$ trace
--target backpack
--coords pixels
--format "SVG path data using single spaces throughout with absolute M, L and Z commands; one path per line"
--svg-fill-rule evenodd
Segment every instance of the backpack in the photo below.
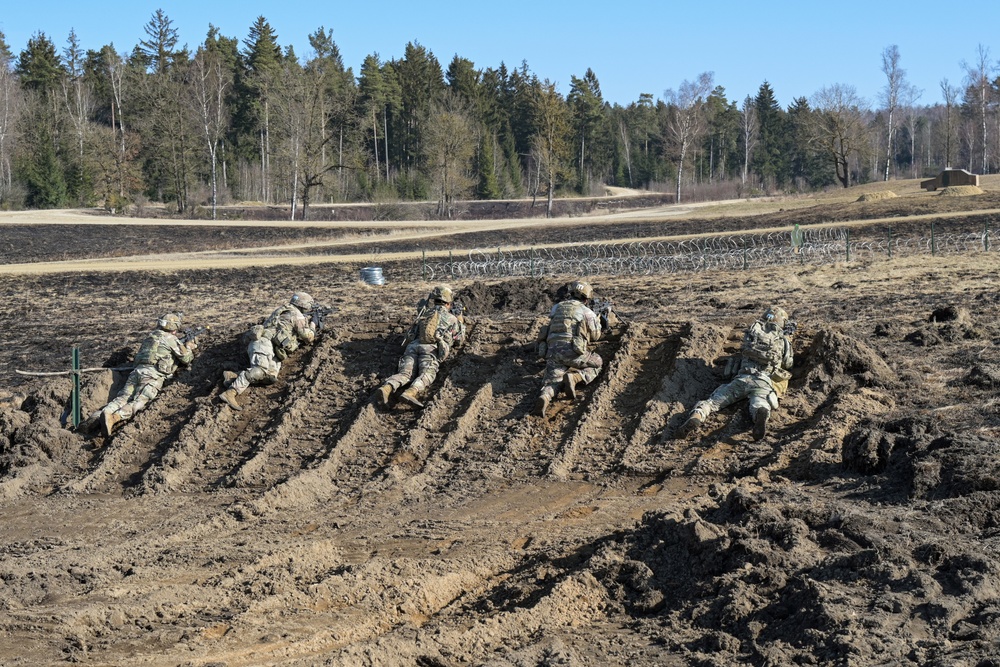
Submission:
M 418 321 L 416 327 L 417 339 L 422 344 L 436 344 L 438 341 L 438 329 L 441 322 L 441 308 L 443 307 L 438 306 L 424 313 Z
M 782 360 L 784 347 L 783 333 L 779 330 L 769 330 L 760 322 L 755 322 L 744 334 L 741 351 L 744 358 L 768 367 L 772 366 L 780 368 Z

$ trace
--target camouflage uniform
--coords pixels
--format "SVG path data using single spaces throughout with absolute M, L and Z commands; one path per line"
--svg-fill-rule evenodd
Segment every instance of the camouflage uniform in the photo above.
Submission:
M 263 323 L 265 330 L 264 336 L 274 342 L 274 353 L 279 361 L 284 360 L 290 354 L 298 349 L 301 344 L 311 344 L 315 338 L 315 326 L 294 304 L 290 303 L 277 308 Z
M 425 343 L 418 337 L 408 345 L 400 358 L 396 373 L 385 381 L 395 391 L 409 382 L 411 389 L 418 393 L 432 385 L 441 367 L 441 362 L 445 360 L 453 347 L 461 347 L 465 340 L 465 322 L 451 311 L 446 303 L 428 303 L 427 299 L 422 299 L 417 305 L 417 311 L 426 310 L 420 319 L 437 315 L 438 323 L 433 335 L 435 343 Z M 416 379 L 410 382 L 415 370 L 417 374 Z
M 116 397 L 99 412 L 104 421 L 106 435 L 110 435 L 117 423 L 131 418 L 157 396 L 166 379 L 175 373 L 179 364 L 189 364 L 193 359 L 194 343 L 183 344 L 173 332 L 161 328 L 152 332 L 144 341 L 135 357 L 135 367 L 128 377 L 125 385 Z M 180 321 L 178 316 L 175 325 L 171 324 L 174 331 L 179 325 Z M 161 326 L 171 316 L 165 316 L 160 322 Z
M 301 344 L 312 344 L 316 335 L 316 323 L 304 315 L 314 309 L 315 303 L 310 295 L 304 292 L 295 292 L 288 303 L 278 308 L 260 325 L 253 326 L 248 332 L 250 339 L 247 350 L 251 366 L 237 375 L 228 370 L 223 375 L 230 384 L 229 388 L 219 394 L 218 398 L 235 410 L 243 410 L 235 399 L 253 383 L 269 383 L 276 380 L 283 360 L 290 354 L 298 350 Z
M 554 398 L 563 384 L 571 397 L 575 399 L 575 386 L 578 381 L 588 385 L 597 377 L 603 365 L 603 360 L 597 353 L 590 351 L 590 345 L 598 341 L 602 334 L 601 322 L 598 316 L 580 300 L 568 299 L 556 304 L 550 312 L 550 322 L 539 332 L 537 345 L 539 357 L 545 357 L 546 365 L 542 388 L 534 411 L 543 416 L 550 400 Z M 584 283 L 587 292 L 592 293 L 589 286 Z
M 418 396 L 434 382 L 442 362 L 447 358 L 453 348 L 461 347 L 465 340 L 466 330 L 463 317 L 451 312 L 452 292 L 448 286 L 438 286 L 428 297 L 417 304 L 418 319 L 410 333 L 415 338 L 406 347 L 398 363 L 397 372 L 385 380 L 380 389 L 383 404 L 387 403 L 390 395 L 408 383 L 410 384 L 400 397 L 416 406 L 422 406 Z
M 754 423 L 754 438 L 758 440 L 763 437 L 771 410 L 777 409 L 779 402 L 787 387 L 793 362 L 793 353 L 790 339 L 783 330 L 787 316 L 781 308 L 770 308 L 763 319 L 755 322 L 744 333 L 739 364 L 736 370 L 736 377 L 730 382 L 717 388 L 708 399 L 697 403 L 682 428 L 681 436 L 686 435 L 706 420 L 708 416 L 744 398 L 748 398 L 750 416 Z
M 265 334 L 265 327 L 258 325 L 251 328 L 248 333 L 250 341 L 247 347 L 247 352 L 250 362 L 250 368 L 244 370 L 234 379 L 230 385 L 237 395 L 242 394 L 252 384 L 270 384 L 276 381 L 282 364 L 276 360 L 272 342 Z

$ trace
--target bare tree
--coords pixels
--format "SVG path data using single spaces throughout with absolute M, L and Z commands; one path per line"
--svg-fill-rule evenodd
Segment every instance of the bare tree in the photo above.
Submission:
M 65 108 L 76 135 L 77 150 L 79 157 L 83 159 L 85 137 L 93 107 L 89 88 L 84 81 L 83 59 L 84 55 L 75 32 L 71 29 L 63 53 L 67 76 L 61 80 Z
M 547 200 L 546 217 L 552 217 L 554 191 L 558 174 L 562 171 L 568 148 L 566 138 L 569 127 L 569 112 L 553 83 L 547 79 L 540 83 L 536 80 L 532 88 L 532 96 L 531 105 L 536 133 L 532 138 L 532 154 L 537 166 L 539 183 L 543 177 L 547 180 Z
M 218 192 L 218 181 L 217 172 L 219 147 L 229 124 L 228 107 L 226 103 L 226 97 L 233 84 L 232 73 L 225 67 L 219 53 L 201 46 L 196 54 L 191 66 L 191 99 L 198 122 L 201 127 L 210 163 L 212 211 L 212 220 L 217 219 Z
M 757 108 L 753 97 L 748 95 L 744 101 L 740 113 L 740 129 L 742 137 L 744 150 L 744 161 L 742 169 L 741 179 L 742 187 L 746 187 L 749 163 L 758 139 L 758 125 Z
M 945 100 L 945 167 L 951 167 L 952 163 L 953 146 L 952 141 L 954 136 L 955 130 L 953 123 L 953 116 L 959 90 L 950 84 L 947 78 L 941 80 L 940 85 L 943 99 Z
M 917 177 L 917 169 L 918 161 L 916 157 L 916 125 L 919 118 L 919 112 L 915 105 L 922 94 L 922 90 L 918 89 L 914 86 L 904 82 L 899 93 L 899 102 L 904 114 L 904 120 L 907 127 L 910 141 L 910 164 L 911 178 Z
M 428 165 L 438 194 L 438 215 L 451 219 L 454 199 L 467 195 L 475 182 L 471 175 L 472 160 L 478 147 L 474 127 L 467 112 L 454 94 L 448 93 L 441 102 L 435 105 L 427 121 L 424 148 Z
M 11 68 L 12 62 L 0 50 L 0 203 L 9 198 L 13 186 L 12 167 L 12 156 L 15 136 L 13 131 L 23 106 L 22 91 Z M 0 43 L 2 43 L 2 33 L 0 33 Z
M 985 174 L 988 170 L 988 149 L 987 120 L 989 101 L 989 97 L 991 90 L 991 78 L 995 68 L 990 61 L 990 49 L 980 44 L 978 47 L 977 58 L 974 63 L 970 64 L 963 61 L 962 65 L 966 72 L 966 102 L 976 109 L 979 128 L 981 132 L 980 140 L 981 158 L 981 173 Z
M 706 98 L 714 87 L 712 72 L 706 72 L 699 75 L 696 81 L 683 81 L 676 92 L 671 89 L 665 90 L 664 98 L 673 107 L 666 127 L 670 140 L 674 143 L 677 153 L 676 202 L 681 202 L 681 187 L 684 163 L 689 149 L 699 139 L 705 128 L 704 107 Z
M 864 100 L 858 96 L 854 87 L 842 84 L 836 84 L 824 88 L 814 95 L 813 105 L 817 112 L 814 116 L 811 130 L 812 140 L 821 147 L 835 167 L 836 176 L 845 189 L 851 185 L 851 175 L 850 166 L 852 158 L 858 157 L 866 148 L 865 138 L 866 134 L 863 113 L 867 106 Z
M 887 116 L 886 158 L 883 181 L 889 181 L 890 164 L 893 160 L 893 152 L 892 148 L 895 131 L 894 119 L 899 102 L 900 91 L 905 79 L 905 70 L 899 66 L 900 54 L 897 45 L 890 45 L 882 51 L 882 72 L 886 75 L 887 81 L 881 97 Z

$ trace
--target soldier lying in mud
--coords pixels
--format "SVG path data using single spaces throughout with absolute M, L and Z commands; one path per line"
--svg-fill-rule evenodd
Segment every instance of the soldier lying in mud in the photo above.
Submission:
M 734 359 L 735 378 L 730 382 L 717 388 L 708 399 L 697 403 L 688 418 L 681 426 L 677 433 L 677 438 L 686 438 L 702 426 L 711 414 L 745 398 L 749 399 L 748 407 L 753 426 L 752 436 L 757 442 L 765 437 L 771 411 L 778 408 L 779 400 L 787 389 L 793 363 L 791 339 L 797 324 L 788 321 L 788 314 L 779 307 L 771 307 L 745 331 L 743 338 L 740 356 Z
M 397 373 L 386 379 L 377 390 L 375 397 L 383 406 L 387 406 L 393 393 L 405 385 L 410 384 L 399 396 L 402 400 L 418 408 L 424 407 L 421 395 L 435 380 L 441 363 L 448 357 L 452 349 L 461 347 L 464 343 L 466 334 L 464 318 L 461 309 L 454 306 L 453 290 L 447 285 L 437 285 L 428 296 L 417 304 L 417 316 L 404 341 L 405 351 L 398 363 Z

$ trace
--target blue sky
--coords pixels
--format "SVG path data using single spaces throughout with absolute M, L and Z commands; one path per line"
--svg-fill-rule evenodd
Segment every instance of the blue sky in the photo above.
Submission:
M 119 51 L 130 51 L 145 35 L 143 29 L 156 9 L 163 9 L 178 30 L 181 42 L 193 47 L 202 41 L 211 22 L 223 35 L 244 40 L 257 15 L 266 17 L 283 45 L 291 44 L 301 58 L 309 54 L 307 36 L 321 26 L 332 30 L 346 65 L 357 73 L 366 54 L 378 53 L 384 60 L 401 57 L 406 43 L 415 40 L 432 51 L 445 69 L 455 53 L 473 61 L 477 68 L 495 67 L 504 61 L 510 69 L 526 60 L 533 73 L 556 82 L 565 95 L 572 75 L 581 76 L 589 66 L 597 74 L 606 100 L 625 105 L 647 92 L 657 97 L 708 70 L 733 101 L 755 94 L 763 81 L 769 81 L 781 106 L 833 84 L 853 84 L 859 95 L 874 103 L 885 84 L 880 55 L 887 46 L 897 44 L 908 81 L 923 92 L 918 104 L 941 102 L 941 80 L 960 85 L 965 74 L 961 62 L 976 63 L 980 44 L 989 49 L 992 63 L 1000 61 L 1000 1 L 966 3 L 920 0 L 906 2 L 845 0 L 834 2 L 772 0 L 768 2 L 645 0 L 606 2 L 551 0 L 488 2 L 371 0 L 363 2 L 285 0 L 279 3 L 248 0 L 104 0 L 100 2 L 40 0 L 7 0 L 0 14 L 0 28 L 16 57 L 33 34 L 41 30 L 61 49 L 73 28 L 85 50 L 113 42 Z

